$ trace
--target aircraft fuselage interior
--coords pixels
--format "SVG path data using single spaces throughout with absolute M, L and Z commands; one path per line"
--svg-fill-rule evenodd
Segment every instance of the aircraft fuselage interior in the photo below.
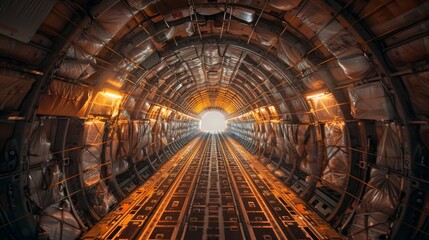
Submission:
M 0 0 L 0 239 L 71 239 L 265 239 L 339 239 L 362 240 L 393 239 L 429 239 L 429 1 L 424 0 Z

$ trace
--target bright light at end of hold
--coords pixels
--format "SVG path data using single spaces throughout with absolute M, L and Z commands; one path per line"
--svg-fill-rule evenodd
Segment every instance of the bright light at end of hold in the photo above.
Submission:
M 225 117 L 221 112 L 217 111 L 211 111 L 204 113 L 201 118 L 200 125 L 201 130 L 205 132 L 218 132 L 225 131 L 226 127 Z
M 104 95 L 104 96 L 116 99 L 119 99 L 123 97 L 124 96 L 113 93 L 105 91 L 103 91 L 100 93 Z

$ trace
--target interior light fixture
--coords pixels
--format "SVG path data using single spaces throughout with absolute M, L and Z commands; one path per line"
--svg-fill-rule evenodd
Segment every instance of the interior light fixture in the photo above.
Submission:
M 99 92 L 101 93 L 101 94 L 107 97 L 109 97 L 115 99 L 120 99 L 124 96 L 120 95 L 118 95 L 118 94 L 106 91 Z
M 310 95 L 306 97 L 308 100 L 311 99 L 319 98 L 324 96 L 327 94 L 323 92 L 324 93 L 313 94 L 315 95 Z

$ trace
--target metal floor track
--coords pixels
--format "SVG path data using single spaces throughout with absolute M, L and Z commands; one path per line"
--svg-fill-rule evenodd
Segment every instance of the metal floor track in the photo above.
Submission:
M 135 190 L 132 194 L 119 204 L 116 210 L 112 211 L 81 238 L 85 239 L 246 239 L 343 239 L 340 235 L 316 214 L 309 209 L 306 204 L 293 193 L 238 143 L 225 134 L 200 134 L 168 161 L 146 182 Z

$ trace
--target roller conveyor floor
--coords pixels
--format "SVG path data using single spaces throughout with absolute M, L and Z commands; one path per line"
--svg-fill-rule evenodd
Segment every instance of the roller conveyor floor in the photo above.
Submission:
M 241 146 L 231 138 L 224 134 L 200 134 L 174 156 L 143 184 L 135 190 L 132 194 L 119 204 L 117 208 L 106 216 L 81 238 L 86 239 L 245 239 L 344 239 L 340 235 L 315 213 L 308 209 L 305 203 L 287 189 L 285 185 Z

